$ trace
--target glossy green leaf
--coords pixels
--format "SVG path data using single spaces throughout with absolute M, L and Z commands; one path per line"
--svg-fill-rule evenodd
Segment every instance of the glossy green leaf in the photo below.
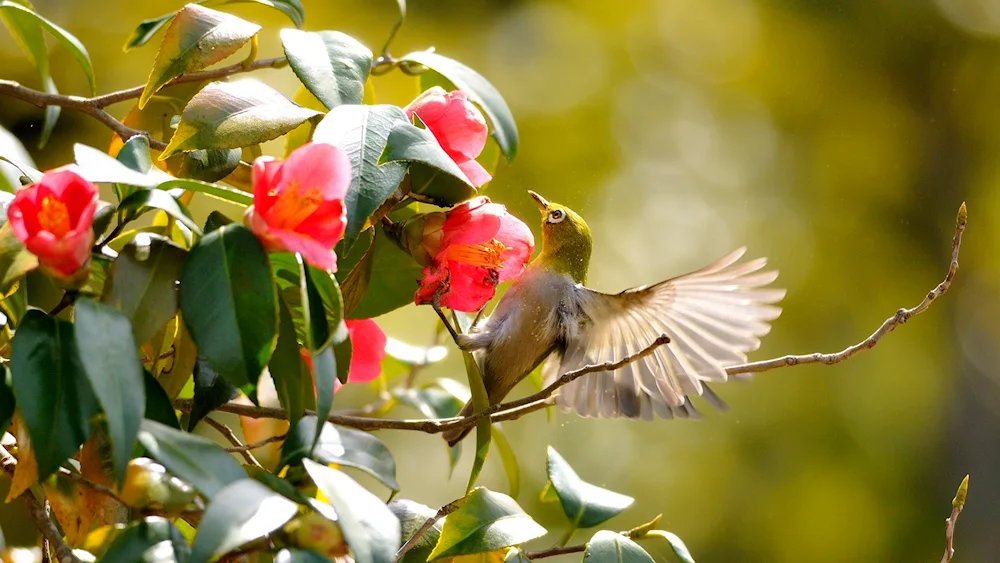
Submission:
M 564 511 L 574 528 L 586 528 L 596 526 L 619 514 L 634 502 L 633 498 L 584 482 L 558 452 L 550 446 L 548 450 L 547 470 L 549 479 L 558 495 Z
M 150 457 L 162 464 L 172 473 L 190 484 L 209 499 L 213 497 L 231 483 L 246 478 L 246 473 L 231 455 L 227 453 L 214 443 L 202 437 L 174 429 L 168 426 L 147 419 L 142 424 L 138 439 Z
M 100 150 L 77 142 L 74 146 L 74 154 L 78 167 L 77 172 L 88 181 L 95 183 L 113 183 L 148 188 L 153 188 L 164 181 L 169 180 L 170 176 L 153 166 L 146 172 L 140 172 Z M 142 148 L 142 143 L 137 143 L 131 146 L 138 150 Z M 136 160 L 127 162 L 138 166 L 141 161 Z
M 618 533 L 603 530 L 597 532 L 587 544 L 584 559 L 588 563 L 654 563 L 652 557 L 640 546 L 630 539 Z
M 392 563 L 401 542 L 400 522 L 383 502 L 344 473 L 304 458 L 303 465 L 318 488 L 326 497 L 337 513 L 338 523 L 354 558 L 357 563 Z
M 195 364 L 193 375 L 194 389 L 191 409 L 188 422 L 188 431 L 193 431 L 196 425 L 207 415 L 220 406 L 235 398 L 239 395 L 239 390 L 230 384 L 213 369 L 205 359 L 199 357 Z
M 513 499 L 518 497 L 520 489 L 520 470 L 516 455 L 505 435 L 501 429 L 499 423 L 492 426 L 492 438 L 497 447 L 508 481 L 510 488 L 510 495 Z
M 298 507 L 295 503 L 254 480 L 248 478 L 233 482 L 214 496 L 201 517 L 190 558 L 190 563 L 206 563 L 215 556 L 221 555 L 251 541 L 261 538 L 282 526 L 297 513 Z
M 154 188 L 137 190 L 119 204 L 119 212 L 128 213 L 133 218 L 140 216 L 147 211 L 154 209 L 162 210 L 195 233 L 201 234 L 201 229 L 191 216 L 186 207 L 166 191 Z
M 245 391 L 253 388 L 270 358 L 277 336 L 278 309 L 275 289 L 267 256 L 256 237 L 241 225 L 231 224 L 205 235 L 191 250 L 182 268 L 179 302 L 185 323 L 200 352 L 227 381 Z
M 428 418 L 448 418 L 457 416 L 467 399 L 461 399 L 445 389 L 435 384 L 420 388 L 397 388 L 392 391 L 393 396 L 400 402 L 417 410 L 424 416 Z
M 274 8 L 289 17 L 296 27 L 302 27 L 304 20 L 304 10 L 299 0 L 216 0 L 201 2 L 204 6 L 220 6 L 235 3 L 254 3 Z M 164 26 L 171 21 L 176 12 L 172 12 L 159 17 L 143 20 L 136 28 L 123 47 L 124 51 L 146 44 Z
M 450 175 L 466 185 L 470 193 L 474 195 L 476 191 L 467 178 L 455 162 L 444 150 L 430 131 L 416 126 L 408 122 L 402 122 L 395 125 L 388 138 L 379 162 L 390 162 L 394 161 L 409 162 L 419 162 Z
M 176 12 L 172 12 L 161 16 L 144 20 L 139 23 L 123 46 L 123 51 L 127 51 L 133 48 L 141 46 L 147 43 L 155 34 L 172 20 Z
M 385 235 L 381 226 L 377 224 L 375 240 L 372 247 L 371 270 L 367 288 L 360 301 L 349 314 L 348 318 L 352 319 L 375 318 L 413 302 L 415 293 L 419 287 L 419 281 L 423 275 L 421 266 L 414 261 L 412 257 L 403 251 Z
M 117 308 L 131 321 L 133 337 L 136 343 L 147 343 L 178 311 L 177 281 L 187 252 L 164 237 L 147 233 L 139 233 L 125 246 L 114 261 L 101 300 Z
M 213 82 L 196 94 L 185 107 L 175 133 L 159 158 L 163 160 L 177 152 L 201 149 L 233 149 L 259 144 L 283 135 L 320 112 L 295 105 L 280 93 L 258 81 L 251 79 L 244 79 L 233 82 Z
M 281 466 L 294 464 L 304 458 L 309 458 L 324 464 L 334 464 L 356 468 L 372 476 L 394 491 L 399 491 L 399 486 L 396 480 L 396 465 L 391 453 L 381 441 L 369 433 L 324 422 L 319 429 L 319 439 L 310 454 L 310 449 L 317 430 L 317 416 L 305 416 L 290 430 L 282 447 Z
M 286 15 L 293 23 L 297 27 L 301 28 L 304 24 L 304 19 L 305 15 L 303 6 L 300 0 L 215 0 L 210 2 L 206 2 L 207 5 L 218 5 L 242 3 L 252 3 L 270 7 Z
M 6 24 L 8 18 L 16 19 L 22 22 L 34 20 L 36 24 L 50 33 L 61 45 L 67 49 L 80 66 L 87 78 L 90 86 L 91 94 L 96 94 L 96 86 L 92 64 L 87 50 L 77 38 L 62 28 L 38 14 L 30 8 L 20 3 L 9 0 L 0 0 L 0 13 L 5 14 L 4 20 Z M 31 53 L 32 58 L 36 58 L 36 67 L 38 63 L 37 57 L 45 50 L 44 42 L 40 48 L 36 45 L 31 45 L 30 50 L 22 43 L 22 48 Z M 28 39 L 35 42 L 36 38 L 32 32 L 30 37 L 21 37 L 18 42 Z M 24 29 L 28 26 L 20 24 L 17 28 Z M 15 37 L 18 37 L 19 33 L 15 33 Z
M 291 314 L 287 305 L 283 299 L 279 299 L 279 330 L 275 350 L 269 363 L 269 369 L 280 404 L 288 415 L 290 427 L 294 428 L 308 406 L 315 404 L 314 393 L 309 369 L 301 355 Z
M 166 391 L 163 387 L 149 371 L 144 370 L 143 374 L 145 393 L 145 415 L 147 419 L 155 421 L 168 426 L 177 430 L 181 430 L 180 425 L 170 399 Z
M 501 95 L 492 84 L 474 70 L 459 62 L 431 51 L 416 51 L 403 56 L 400 60 L 425 66 L 442 75 L 458 88 L 464 91 L 470 99 L 482 108 L 492 127 L 491 133 L 508 159 L 514 159 L 518 146 L 518 133 L 512 113 Z
M 436 510 L 416 502 L 406 499 L 402 499 L 389 502 L 388 507 L 399 520 L 401 525 L 403 541 L 408 541 L 424 524 L 430 518 L 436 515 Z M 403 556 L 399 563 L 426 563 L 430 554 L 439 540 L 443 524 L 443 519 L 438 519 L 417 541 Z
M 99 202 L 93 218 L 91 229 L 96 240 L 100 240 L 109 227 L 111 222 L 115 215 L 116 210 L 115 206 L 106 202 Z
M 102 556 L 102 561 L 129 563 L 184 563 L 188 561 L 191 550 L 181 532 L 167 519 L 159 516 L 148 516 L 141 520 L 130 523 L 114 540 Z
M 313 135 L 313 141 L 330 143 L 344 150 L 352 162 L 352 182 L 345 199 L 347 211 L 347 224 L 345 232 L 345 246 L 349 249 L 365 226 L 369 216 L 377 210 L 396 189 L 405 174 L 405 166 L 397 161 L 378 165 L 391 130 L 397 123 L 406 121 L 406 115 L 399 107 L 388 105 L 342 105 L 332 109 L 317 126 Z
M 429 560 L 494 551 L 502 548 L 520 544 L 539 537 L 548 532 L 534 520 L 509 496 L 480 487 L 470 492 L 460 503 L 460 507 L 445 518 L 439 540 L 430 556 Z
M 162 190 L 170 190 L 179 188 L 205 194 L 214 198 L 244 206 L 250 206 L 253 202 L 253 198 L 252 194 L 236 189 L 196 180 L 188 179 L 174 179 L 158 184 L 158 188 Z
M 143 174 L 151 175 L 163 180 L 169 178 L 162 171 L 154 167 L 150 154 L 148 139 L 140 135 L 136 135 L 125 142 L 117 154 L 116 159 L 130 169 Z M 138 190 L 135 186 L 124 184 L 114 184 L 119 203 Z
M 470 186 L 467 181 L 420 162 L 412 162 L 409 167 L 411 193 L 420 194 L 430 202 L 442 207 L 449 207 L 473 197 L 479 192 Z
M 667 541 L 678 560 L 682 563 L 695 563 L 695 562 L 689 550 L 683 540 L 675 534 L 661 530 L 651 530 L 641 537 L 656 537 L 661 538 Z
M 204 232 L 208 233 L 218 229 L 220 227 L 234 223 L 234 221 L 217 210 L 212 210 L 206 219 L 204 228 Z
M 373 259 L 375 228 L 362 231 L 358 241 L 349 252 L 345 252 L 345 245 L 343 240 L 334 248 L 338 255 L 338 267 L 337 278 L 340 283 L 344 303 L 343 305 L 345 314 L 348 318 L 363 298 L 370 282 Z
M 328 338 L 332 337 L 336 332 L 330 330 L 320 295 L 309 266 L 296 254 L 299 268 L 300 300 L 304 326 L 306 348 L 311 353 L 313 380 L 316 392 L 316 414 L 322 420 L 326 420 L 332 410 L 338 366 L 338 360 L 332 346 L 326 344 Z M 321 428 L 317 426 L 311 443 L 314 448 L 320 438 Z M 339 314 L 334 310 L 334 321 L 342 323 Z
M 492 426 L 490 417 L 484 417 L 476 424 L 476 447 L 474 460 L 467 486 L 467 493 L 472 490 L 484 466 L 492 440 Z M 489 399 L 478 364 L 471 352 L 463 351 L 463 357 L 466 369 L 474 412 L 482 412 L 490 407 Z
M 141 423 L 144 417 L 145 395 L 142 368 L 129 319 L 112 306 L 86 298 L 76 300 L 74 307 L 75 336 L 77 349 L 87 351 L 79 357 L 85 373 L 97 398 L 103 409 L 113 447 L 113 455 L 116 479 L 122 482 Z
M 309 32 L 285 28 L 281 33 L 282 47 L 293 71 L 306 88 L 328 108 L 349 104 L 361 104 L 364 94 L 364 89 L 372 64 L 372 51 L 349 35 L 335 31 Z
M 14 283 L 21 279 L 24 275 L 38 266 L 37 257 L 26 249 L 24 245 L 14 234 L 9 222 L 5 222 L 0 228 L 0 294 L 7 295 L 12 291 Z
M 30 435 L 38 468 L 38 479 L 44 479 L 51 474 L 87 440 L 91 430 L 91 418 L 99 412 L 99 406 L 81 364 L 74 335 L 74 324 L 53 318 L 38 310 L 29 310 L 19 325 L 13 340 L 10 363 L 13 391 Z
M 176 155 L 167 160 L 168 169 L 174 176 L 208 182 L 214 182 L 224 179 L 238 167 L 241 159 L 241 149 L 220 149 L 198 150 Z
M 146 84 L 138 102 L 139 108 L 143 108 L 151 97 L 162 87 L 181 74 L 201 70 L 233 54 L 257 34 L 262 27 L 232 15 L 191 3 L 185 6 L 175 14 L 167 28 Z

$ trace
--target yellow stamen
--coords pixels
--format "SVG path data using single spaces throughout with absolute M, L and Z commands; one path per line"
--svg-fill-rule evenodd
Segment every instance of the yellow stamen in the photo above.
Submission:
M 485 243 L 479 244 L 454 244 L 447 247 L 439 258 L 493 269 L 499 268 L 503 262 L 503 252 L 508 248 L 495 238 Z
M 301 188 L 296 181 L 289 181 L 284 190 L 279 193 L 275 188 L 267 194 L 273 196 L 277 195 L 277 199 L 269 211 L 269 222 L 272 227 L 280 228 L 293 229 L 320 207 L 324 200 L 322 192 L 318 187 Z
M 67 207 L 60 201 L 50 195 L 42 197 L 41 208 L 38 213 L 37 218 L 42 229 L 51 233 L 57 237 L 63 237 L 70 231 L 71 227 Z

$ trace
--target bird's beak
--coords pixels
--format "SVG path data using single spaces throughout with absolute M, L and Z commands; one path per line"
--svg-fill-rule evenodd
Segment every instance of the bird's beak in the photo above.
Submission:
M 534 191 L 528 190 L 529 195 L 535 200 L 539 207 L 541 212 L 544 213 L 548 210 L 549 202 L 544 198 L 540 195 Z

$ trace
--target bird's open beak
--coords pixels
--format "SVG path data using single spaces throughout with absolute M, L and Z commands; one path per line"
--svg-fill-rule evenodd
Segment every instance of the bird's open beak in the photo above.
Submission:
M 540 195 L 534 191 L 528 190 L 529 195 L 535 200 L 539 207 L 541 212 L 544 213 L 548 210 L 549 202 L 544 198 Z

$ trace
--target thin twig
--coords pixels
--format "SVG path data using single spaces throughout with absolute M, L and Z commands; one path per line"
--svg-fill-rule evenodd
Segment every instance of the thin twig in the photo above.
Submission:
M 263 468 L 246 446 L 238 439 L 233 430 L 223 423 L 209 416 L 205 416 L 202 420 L 214 428 L 228 440 L 237 448 L 235 451 L 241 454 L 244 459 L 250 464 L 259 468 Z
M 531 560 L 568 554 L 583 552 L 587 549 L 587 543 L 568 546 L 558 545 L 547 549 L 527 552 L 523 552 L 524 556 Z M 650 522 L 625 531 L 617 532 L 622 536 L 632 539 L 639 539 L 644 537 L 655 525 L 661 519 L 662 513 Z
M 231 453 L 244 452 L 262 447 L 272 443 L 284 441 L 288 434 L 281 434 L 266 438 L 257 442 L 244 445 L 224 448 L 225 451 Z
M 102 494 L 114 500 L 123 505 L 127 504 L 119 497 L 115 491 L 110 488 L 90 480 L 77 473 L 74 473 L 64 468 L 60 468 L 56 473 L 56 476 L 74 481 L 94 491 Z
M 398 563 L 402 558 L 417 542 L 423 536 L 433 527 L 436 522 L 459 508 L 459 501 L 456 500 L 441 507 L 436 514 L 427 519 L 408 541 L 400 547 L 395 556 L 394 563 Z
M 967 474 L 960 485 L 952 503 L 952 512 L 950 517 L 946 519 L 946 542 L 945 551 L 941 563 L 949 563 L 951 562 L 955 552 L 953 543 L 955 527 L 958 518 L 964 508 L 967 494 L 969 479 Z
M 29 490 L 21 495 L 28 509 L 29 514 L 38 529 L 54 549 L 57 560 L 61 563 L 81 563 L 81 561 L 63 541 L 62 536 L 51 519 L 46 513 L 45 509 L 35 498 Z M 0 467 L 12 476 L 18 462 L 4 447 L 0 446 Z

